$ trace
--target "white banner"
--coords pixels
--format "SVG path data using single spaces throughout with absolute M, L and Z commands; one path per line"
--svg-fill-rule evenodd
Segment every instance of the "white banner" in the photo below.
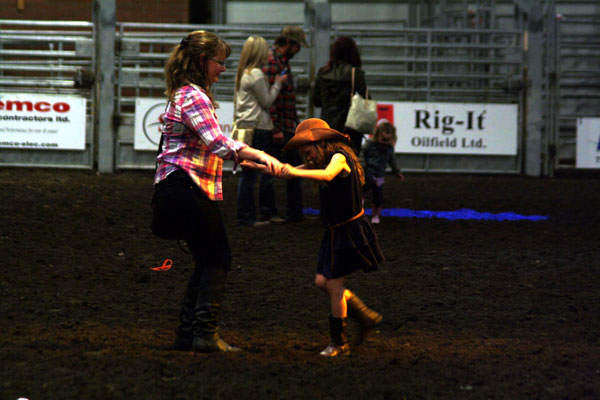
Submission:
M 81 96 L 34 94 L 0 93 L 0 148 L 16 148 L 62 150 L 85 150 L 86 126 L 86 99 Z
M 577 140 L 576 163 L 576 168 L 600 168 L 600 118 L 579 118 L 577 121 Z
M 396 126 L 398 138 L 395 149 L 399 153 L 456 154 L 489 155 L 517 155 L 518 128 L 518 106 L 511 104 L 452 103 L 407 102 L 380 102 L 378 106 L 378 113 L 380 118 L 386 118 Z
M 134 136 L 134 150 L 151 150 L 156 151 L 160 140 L 160 135 L 163 122 L 163 117 L 167 101 L 163 98 L 136 98 Z M 231 134 L 233 122 L 233 102 L 218 102 L 219 107 L 216 112 L 222 132 L 229 137 Z

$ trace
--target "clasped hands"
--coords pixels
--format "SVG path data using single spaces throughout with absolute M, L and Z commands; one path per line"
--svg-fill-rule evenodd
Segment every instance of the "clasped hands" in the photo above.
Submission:
M 295 168 L 289 164 L 285 163 L 285 164 L 274 158 L 270 156 L 266 155 L 266 157 L 260 159 L 260 162 L 257 162 L 249 160 L 244 160 L 240 162 L 241 167 L 250 168 L 262 173 L 269 174 L 282 179 L 290 179 L 295 177 Z

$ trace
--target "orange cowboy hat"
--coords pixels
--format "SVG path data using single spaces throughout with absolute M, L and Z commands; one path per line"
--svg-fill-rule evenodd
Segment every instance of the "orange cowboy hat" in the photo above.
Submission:
M 347 135 L 331 128 L 324 120 L 316 118 L 311 118 L 303 121 L 297 126 L 294 137 L 292 137 L 284 147 L 283 150 L 293 149 L 306 144 L 324 140 L 345 140 L 350 142 L 350 137 Z

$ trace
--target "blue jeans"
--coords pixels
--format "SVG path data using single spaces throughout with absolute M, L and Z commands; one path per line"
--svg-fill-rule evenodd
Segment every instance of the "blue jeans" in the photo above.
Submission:
M 238 203 L 237 220 L 240 225 L 251 225 L 257 220 L 254 196 L 254 188 L 257 176 L 260 176 L 258 201 L 260 214 L 260 220 L 269 220 L 277 215 L 275 196 L 274 179 L 272 175 L 258 173 L 255 170 L 243 168 L 238 184 Z M 278 149 L 272 140 L 272 131 L 256 129 L 253 136 L 252 147 L 265 152 L 273 156 L 277 156 Z

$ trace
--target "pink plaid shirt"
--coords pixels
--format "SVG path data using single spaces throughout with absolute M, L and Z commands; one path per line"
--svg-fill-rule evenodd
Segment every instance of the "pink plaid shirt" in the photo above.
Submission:
M 235 141 L 225 136 L 221 131 L 213 105 L 203 89 L 193 84 L 188 84 L 178 89 L 172 101 L 168 103 L 164 118 L 162 130 L 163 143 L 157 158 L 157 168 L 154 181 L 155 185 L 163 180 L 171 173 L 179 169 L 183 169 L 210 200 L 222 200 L 222 167 L 224 159 L 234 160 L 234 169 L 238 162 L 237 151 L 246 147 L 243 143 Z

